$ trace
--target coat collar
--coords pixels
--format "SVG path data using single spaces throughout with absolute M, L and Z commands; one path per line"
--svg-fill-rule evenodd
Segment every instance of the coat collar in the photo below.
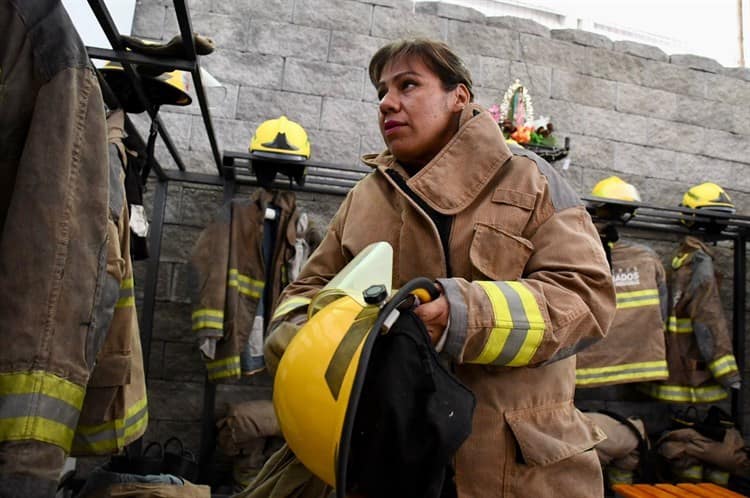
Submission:
M 696 250 L 700 250 L 704 252 L 713 258 L 714 254 L 713 250 L 702 241 L 699 238 L 689 235 L 684 238 L 681 245 L 680 252 L 682 254 L 695 252 Z
M 459 130 L 445 147 L 426 165 L 418 172 L 409 178 L 405 171 L 397 162 L 394 156 L 387 150 L 377 155 L 373 154 L 365 155 L 362 159 L 364 163 L 384 173 L 387 168 L 395 169 L 407 179 L 407 185 L 432 208 L 443 214 L 454 214 L 466 208 L 478 195 L 512 154 L 506 145 L 499 127 L 488 112 L 476 104 L 469 104 L 461 114 Z

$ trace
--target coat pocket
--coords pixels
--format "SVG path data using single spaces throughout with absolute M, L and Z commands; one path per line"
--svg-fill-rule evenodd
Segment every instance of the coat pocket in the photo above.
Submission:
M 526 239 L 511 234 L 498 227 L 482 223 L 476 223 L 470 249 L 470 260 L 472 264 L 472 280 L 515 280 L 521 277 L 527 262 L 534 248 L 533 244 Z
M 570 402 L 542 408 L 533 408 L 505 413 L 505 417 L 516 444 L 516 459 L 507 466 L 506 480 L 511 496 L 601 497 L 603 492 L 602 474 L 598 458 L 592 448 L 606 436 Z
M 536 196 L 528 193 L 513 190 L 498 188 L 493 194 L 491 200 L 495 208 L 487 221 L 495 225 L 499 225 L 511 233 L 518 234 L 522 233 L 523 229 L 527 226 L 536 202 Z
M 592 448 L 606 437 L 593 423 L 571 404 L 566 403 L 546 408 L 534 408 L 509 412 L 505 414 L 505 418 L 517 443 L 525 464 L 532 467 L 550 465 L 581 453 Z

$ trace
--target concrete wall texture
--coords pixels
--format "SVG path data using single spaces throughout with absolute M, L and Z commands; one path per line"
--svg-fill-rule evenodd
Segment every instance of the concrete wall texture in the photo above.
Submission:
M 486 106 L 500 102 L 507 87 L 517 78 L 530 90 L 536 114 L 551 117 L 558 139 L 571 138 L 568 168 L 555 164 L 577 192 L 587 194 L 598 180 L 615 173 L 637 186 L 645 202 L 675 207 L 688 186 L 711 180 L 724 186 L 741 212 L 750 214 L 750 69 L 726 68 L 712 60 L 692 55 L 668 55 L 655 47 L 610 39 L 581 30 L 550 30 L 532 21 L 510 17 L 488 18 L 473 10 L 436 2 L 416 3 L 405 0 L 196 0 L 189 2 L 194 31 L 213 37 L 218 49 L 200 63 L 225 85 L 225 91 L 209 90 L 212 115 L 220 150 L 245 151 L 256 126 L 266 119 L 284 114 L 303 125 L 309 134 L 314 160 L 358 168 L 359 155 L 384 148 L 376 126 L 376 94 L 367 77 L 368 58 L 383 44 L 398 37 L 427 36 L 447 41 L 465 60 L 472 72 L 478 101 Z M 186 261 L 193 243 L 223 198 L 219 188 L 172 182 L 170 186 L 164 230 L 153 340 L 151 347 L 149 387 L 151 421 L 146 441 L 181 434 L 190 449 L 197 450 L 203 386 L 203 367 L 190 332 L 190 311 L 186 281 Z M 196 103 L 186 108 L 162 108 L 162 116 L 190 171 L 217 174 Z M 134 35 L 166 41 L 179 31 L 172 3 L 158 0 L 140 0 L 135 10 Z M 222 387 L 216 409 L 220 413 L 225 402 L 270 396 L 270 380 L 258 377 L 249 382 Z M 299 203 L 324 227 L 342 198 L 301 192 Z M 717 249 L 728 319 L 732 316 L 732 244 L 720 243 Z M 666 256 L 674 247 L 677 239 L 667 234 L 635 233 Z M 136 280 L 141 298 L 145 265 L 138 262 Z M 157 156 L 166 168 L 172 162 L 162 147 Z

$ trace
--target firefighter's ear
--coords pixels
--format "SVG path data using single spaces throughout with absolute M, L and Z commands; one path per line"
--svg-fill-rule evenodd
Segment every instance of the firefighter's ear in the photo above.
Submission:
M 471 95 L 468 89 L 465 84 L 459 83 L 453 91 L 453 107 L 454 112 L 461 112 L 471 100 Z

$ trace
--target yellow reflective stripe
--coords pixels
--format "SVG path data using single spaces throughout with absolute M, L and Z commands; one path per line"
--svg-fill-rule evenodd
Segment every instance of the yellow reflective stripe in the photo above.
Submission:
M 606 468 L 607 476 L 611 484 L 632 484 L 634 475 L 633 471 L 629 471 L 620 469 L 612 466 L 609 466 Z
M 127 278 L 122 281 L 120 287 L 120 291 L 119 298 L 115 306 L 117 308 L 132 307 L 135 305 L 134 290 L 134 282 L 133 278 Z
M 311 302 L 310 298 L 299 296 L 292 296 L 280 304 L 273 313 L 272 320 L 274 320 L 296 309 L 301 307 L 306 306 Z
M 208 373 L 208 379 L 213 380 L 234 376 L 239 376 L 241 372 L 240 365 L 240 358 L 238 354 L 237 356 L 232 356 L 224 359 L 207 362 L 206 366 Z
M 13 418 L 2 418 L 0 421 L 0 440 L 6 441 L 11 440 L 33 440 L 42 441 L 59 446 L 69 452 L 74 435 L 74 430 L 61 423 L 42 417 L 15 417 Z
M 127 444 L 138 436 L 144 431 L 148 421 L 147 399 L 145 396 L 129 407 L 122 418 L 118 418 L 98 425 L 78 425 L 73 445 L 73 451 L 77 452 L 108 453 L 122 449 Z
M 85 394 L 85 388 L 58 376 L 42 371 L 0 373 L 0 436 L 0 440 L 18 440 L 29 439 L 43 441 L 58 445 L 68 451 L 71 444 Z
M 672 260 L 672 265 L 673 269 L 677 269 L 681 267 L 690 253 L 687 253 L 680 256 L 675 256 Z
M 526 365 L 530 362 L 537 350 L 542 340 L 545 328 L 545 324 L 533 294 L 521 282 L 478 282 L 487 295 L 492 307 L 494 316 L 494 327 L 490 330 L 487 340 L 483 349 L 475 359 L 468 361 L 471 363 L 516 366 Z
M 199 330 L 204 328 L 219 329 L 219 330 L 223 329 L 224 313 L 222 310 L 205 308 L 197 310 L 192 313 L 192 330 Z
M 647 362 L 637 362 L 612 366 L 588 368 L 576 368 L 576 385 L 584 385 L 608 381 L 647 380 L 654 380 L 668 377 L 668 366 L 666 360 L 658 360 Z
M 679 477 L 683 478 L 687 478 L 695 480 L 701 480 L 703 476 L 703 469 L 701 465 L 695 465 L 684 469 L 674 469 L 675 474 Z
M 715 360 L 707 365 L 715 378 L 721 377 L 730 373 L 738 372 L 738 367 L 735 360 L 734 356 L 730 354 L 731 355 L 725 355 Z
M 0 396 L 4 396 L 10 394 L 40 394 L 66 402 L 80 411 L 82 406 L 85 393 L 85 388 L 67 380 L 44 371 L 30 371 L 32 372 L 12 373 L 0 373 Z
M 643 384 L 638 387 L 651 396 L 665 401 L 682 402 L 712 402 L 724 399 L 728 396 L 727 392 L 720 386 L 715 384 L 714 385 L 695 387 L 664 384 Z
M 658 291 L 657 289 L 645 289 L 645 290 L 622 292 L 617 292 L 616 297 L 616 305 L 617 309 L 622 309 L 655 305 L 659 305 L 660 303 Z
M 729 472 L 713 469 L 705 469 L 703 475 L 704 478 L 714 483 L 725 486 L 727 486 L 730 475 Z
M 482 352 L 470 363 L 486 364 L 490 363 L 500 355 L 513 325 L 506 298 L 495 285 L 490 282 L 478 282 L 489 298 L 493 311 L 495 325 L 489 334 Z
M 692 320 L 689 318 L 678 318 L 675 316 L 669 316 L 668 323 L 668 331 L 672 333 L 693 333 Z
M 115 307 L 118 308 L 134 307 L 135 303 L 135 299 L 134 296 L 128 296 L 130 297 L 122 298 L 118 299 L 118 300 Z
M 260 299 L 265 283 L 251 278 L 246 275 L 242 274 L 236 269 L 230 269 L 228 286 L 237 288 L 238 292 L 256 298 Z

